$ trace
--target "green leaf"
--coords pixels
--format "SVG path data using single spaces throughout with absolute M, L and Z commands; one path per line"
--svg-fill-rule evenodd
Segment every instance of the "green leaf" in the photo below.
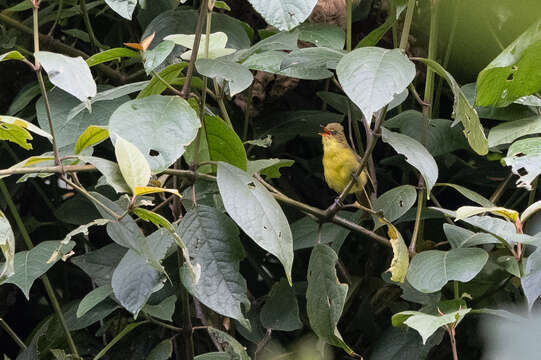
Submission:
M 278 0 L 274 1 L 258 0 L 248 0 L 257 12 L 264 18 L 267 23 L 283 31 L 289 31 L 306 20 L 312 12 L 317 3 L 317 0 Z
M 152 222 L 155 226 L 159 227 L 163 227 L 170 231 L 175 231 L 171 223 L 161 215 L 152 211 L 142 208 L 138 207 L 133 209 L 133 213 L 139 217 L 142 221 Z
M 127 251 L 127 249 L 114 243 L 112 243 L 96 250 L 92 251 L 82 255 L 70 258 L 71 262 L 83 270 L 98 286 L 111 285 L 111 275 L 113 271 Z
M 136 187 L 146 186 L 150 180 L 151 174 L 151 170 L 149 165 L 144 156 L 135 145 L 117 135 L 115 145 L 115 154 L 121 172 L 124 179 L 132 191 L 133 193 Z
M 312 329 L 319 338 L 330 344 L 342 348 L 350 355 L 354 352 L 343 340 L 337 328 L 338 322 L 342 314 L 349 285 L 340 283 L 336 275 L 335 267 L 338 257 L 334 251 L 326 245 L 318 244 L 313 249 L 310 258 L 307 277 L 308 283 L 308 287 L 306 293 L 308 318 Z
M 231 360 L 232 358 L 230 354 L 223 352 L 211 352 L 213 353 L 208 353 L 199 355 L 194 358 L 194 360 Z
M 172 355 L 173 347 L 172 341 L 171 339 L 167 339 L 161 342 L 153 348 L 146 358 L 146 360 L 166 360 L 170 359 Z
M 7 123 L 0 121 L 0 140 L 6 140 L 16 144 L 26 150 L 32 150 L 32 145 L 29 141 L 33 139 L 32 135 L 25 129 L 19 126 L 13 124 Z
M 111 285 L 104 285 L 94 289 L 85 296 L 81 301 L 78 306 L 76 315 L 79 319 L 98 304 L 110 296 L 113 292 Z
M 217 32 L 215 33 L 211 33 L 207 41 L 206 34 L 201 35 L 200 45 L 198 50 L 197 59 L 214 59 L 234 53 L 237 50 L 225 47 L 228 41 L 228 37 L 226 33 L 222 32 Z M 164 37 L 164 39 L 189 49 L 192 49 L 195 41 L 195 34 L 188 35 L 182 34 L 174 34 Z M 190 50 L 181 55 L 182 60 L 190 60 L 192 51 Z M 208 40 L 208 53 L 206 53 L 206 48 L 207 42 Z
M 87 32 L 77 29 L 69 29 L 65 30 L 62 30 L 62 33 L 66 34 L 76 39 L 78 39 L 84 42 L 88 43 L 90 42 L 90 38 Z
M 414 186 L 408 185 L 402 185 L 388 191 L 381 195 L 373 204 L 373 210 L 378 211 L 382 211 L 384 216 L 387 221 L 392 222 L 398 219 L 408 211 L 415 203 L 417 199 L 417 192 Z M 383 225 L 379 221 L 375 221 L 375 227 L 378 228 Z
M 450 153 L 460 149 L 468 149 L 469 146 L 464 136 L 462 126 L 452 126 L 452 121 L 443 119 L 430 119 L 426 139 L 426 149 L 435 157 Z M 407 135 L 421 143 L 423 142 L 424 124 L 424 115 L 420 112 L 411 110 L 407 110 L 390 119 L 385 121 L 384 127 L 388 129 L 399 129 L 400 133 Z
M 407 272 L 408 274 L 409 258 L 409 252 L 407 247 L 401 235 L 396 228 L 390 223 L 386 222 L 388 230 L 387 231 L 389 238 L 393 251 L 393 258 L 390 265 L 388 271 L 391 272 L 391 280 L 395 282 L 403 283 L 405 280 Z
M 232 128 L 227 125 L 221 118 L 214 116 L 205 116 L 205 128 L 209 154 L 212 161 L 223 161 L 235 166 L 243 170 L 247 170 L 247 155 L 241 140 Z
M 29 85 L 25 87 L 20 91 L 19 91 L 17 95 L 10 105 L 8 111 L 8 115 L 13 116 L 21 111 L 32 102 L 34 98 L 41 94 L 41 90 L 39 84 Z
M 245 90 L 252 84 L 253 78 L 252 73 L 244 66 L 234 62 L 224 59 L 197 59 L 196 66 L 197 70 L 200 74 L 217 80 L 218 84 L 224 89 L 229 96 L 233 96 Z
M 447 81 L 454 95 L 453 113 L 452 115 L 455 121 L 460 121 L 465 128 L 464 133 L 470 145 L 474 151 L 480 155 L 486 155 L 488 152 L 488 143 L 477 113 L 475 109 L 468 101 L 465 95 L 456 81 L 449 72 L 448 72 L 439 64 L 433 60 L 418 58 L 416 59 L 424 63 L 439 75 Z
M 523 136 L 534 134 L 541 133 L 541 116 L 533 116 L 527 118 L 503 123 L 492 128 L 489 133 L 488 140 L 488 144 L 491 149 L 499 145 L 512 143 L 515 140 Z
M 32 249 L 27 251 L 20 251 L 15 254 L 14 261 L 14 274 L 8 278 L 0 282 L 0 284 L 10 283 L 15 285 L 21 289 L 27 299 L 29 299 L 29 292 L 35 280 L 49 270 L 53 266 L 55 262 L 48 263 L 47 261 L 60 245 L 60 241 L 45 241 L 40 243 Z M 68 245 L 62 248 L 63 252 L 62 255 L 66 254 L 75 246 L 75 242 L 70 242 Z
M 326 244 L 330 243 L 337 244 L 342 243 L 346 238 L 350 232 L 350 230 L 332 223 L 324 223 L 321 227 L 321 235 L 318 237 L 319 227 L 318 222 L 307 216 L 306 216 L 290 224 L 294 243 L 294 250 L 309 248 L 314 247 L 318 242 L 319 237 L 321 243 Z M 338 215 L 352 222 L 358 222 L 360 218 L 360 212 L 339 211 Z
M 214 7 L 219 9 L 223 9 L 227 11 L 231 11 L 231 9 L 227 4 L 225 1 L 215 1 L 214 6 Z
M 444 332 L 442 331 L 437 331 L 434 336 L 430 337 L 424 346 L 422 340 L 419 334 L 406 328 L 397 328 L 391 327 L 384 332 L 378 339 L 374 349 L 369 360 L 424 360 L 428 359 L 429 352 L 442 341 Z
M 521 279 L 521 283 L 524 294 L 527 300 L 529 309 L 531 310 L 535 302 L 541 295 L 541 248 L 538 248 L 527 258 L 524 270 L 524 275 Z
M 50 52 L 41 51 L 34 54 L 39 61 L 47 73 L 51 82 L 56 86 L 72 95 L 84 103 L 89 101 L 89 99 L 97 94 L 97 89 L 96 84 L 93 78 L 88 65 L 81 57 L 72 58 L 64 55 Z
M 436 183 L 434 187 L 443 186 L 450 187 L 454 189 L 464 196 L 468 199 L 482 206 L 487 207 L 491 207 L 496 206 L 492 202 L 476 192 L 459 185 L 448 183 Z
M 371 121 L 373 114 L 391 102 L 395 94 L 399 94 L 405 90 L 415 77 L 415 66 L 403 53 L 400 49 L 389 50 L 375 47 L 365 47 L 353 51 L 344 56 L 337 66 L 336 73 L 346 95 L 360 108 L 367 120 Z
M 233 359 L 242 360 L 251 360 L 245 349 L 243 345 L 238 342 L 235 338 L 228 334 L 215 328 L 209 327 L 208 330 L 209 334 L 218 341 L 222 345 L 224 349 Z
M 247 235 L 251 237 L 258 245 L 278 258 L 282 264 L 289 282 L 291 283 L 291 271 L 293 260 L 293 242 L 288 220 L 277 202 L 263 185 L 241 170 L 221 161 L 218 165 L 217 182 L 224 205 L 229 214 Z
M 162 64 L 173 50 L 175 46 L 175 43 L 171 41 L 163 41 L 152 49 L 144 52 L 144 67 L 147 75 L 151 73 L 155 68 Z
M 137 97 L 138 99 L 153 95 L 159 95 L 168 87 L 158 78 L 160 77 L 168 83 L 170 83 L 178 77 L 181 72 L 188 64 L 184 62 L 176 63 L 168 66 L 159 73 L 159 77 L 153 76 L 149 84 L 139 93 Z
M 6 53 L 0 55 L 0 62 L 10 60 L 23 60 L 26 58 L 18 51 L 13 50 Z
M 473 247 L 478 245 L 487 244 L 498 244 L 501 242 L 491 234 L 483 233 L 475 233 L 471 231 L 461 227 L 453 225 L 447 224 L 443 224 L 443 229 L 446 236 L 452 248 L 456 248 Z
M 283 331 L 293 331 L 302 328 L 303 325 L 299 317 L 299 308 L 294 288 L 290 286 L 285 278 L 284 278 L 274 284 L 261 310 L 260 317 L 262 325 L 268 329 Z
M 276 74 L 280 72 L 282 63 L 287 57 L 287 53 L 280 51 L 271 50 L 265 52 L 255 53 L 246 58 L 242 65 L 246 67 L 251 70 L 263 71 Z
M 512 173 L 515 173 L 520 178 L 516 181 L 517 187 L 522 187 L 532 191 L 532 184 L 541 172 L 541 138 L 528 138 L 514 142 L 509 148 L 506 157 L 501 160 L 506 164 L 504 165 L 511 166 Z
M 211 207 L 200 205 L 187 212 L 180 224 L 178 231 L 181 237 L 186 243 L 194 262 L 201 265 L 201 277 L 196 284 L 185 266 L 181 269 L 181 280 L 188 291 L 206 306 L 219 314 L 236 319 L 242 323 L 247 322 L 242 310 L 243 304 L 248 310 L 250 303 L 246 295 L 246 282 L 239 271 L 239 263 L 244 257 L 244 252 L 239 237 L 239 231 L 234 222 L 221 212 Z
M 421 336 L 423 340 L 423 344 L 426 344 L 428 338 L 433 334 L 441 327 L 450 324 L 459 323 L 471 310 L 470 308 L 466 308 L 450 313 L 442 315 L 431 315 L 416 311 L 404 311 L 393 315 L 392 320 L 393 326 L 399 326 L 404 324 L 416 330 Z
M 199 179 L 195 182 L 195 192 L 198 205 L 204 205 L 208 206 L 213 207 L 225 213 L 225 211 L 221 197 L 216 182 Z M 192 188 L 190 187 L 183 192 L 183 197 L 182 201 L 185 208 L 188 210 L 196 206 L 193 201 L 193 195 Z
M 137 4 L 137 0 L 105 0 L 106 3 L 111 9 L 124 18 L 131 21 L 133 12 Z
M 345 47 L 345 33 L 343 29 L 333 24 L 315 23 L 306 23 L 297 27 L 299 34 L 298 40 L 312 43 L 318 47 L 324 47 L 341 50 Z
M 132 58 L 136 58 L 140 57 L 139 53 L 129 49 L 125 48 L 112 48 L 95 54 L 90 57 L 86 59 L 86 64 L 87 63 L 89 67 L 92 67 L 99 64 L 115 60 L 120 60 L 120 58 L 125 57 Z
M 106 180 L 107 184 L 111 186 L 117 193 L 130 193 L 132 191 L 125 181 L 123 177 L 119 167 L 117 163 L 107 160 L 96 157 L 90 156 L 80 156 L 79 154 L 78 158 L 85 162 L 93 165 L 102 173 Z
M 113 272 L 111 283 L 115 297 L 125 309 L 134 314 L 138 313 L 144 305 L 152 293 L 160 289 L 163 285 L 160 272 L 148 264 L 145 259 L 130 249 L 124 256 Z
M 112 113 L 121 105 L 129 99 L 128 95 L 114 100 L 94 102 L 92 106 L 92 112 L 82 111 L 70 118 L 70 114 L 73 109 L 81 103 L 75 98 L 58 88 L 54 88 L 47 93 L 52 113 L 52 119 L 55 136 L 58 147 L 62 147 L 75 144 L 76 140 L 82 133 L 86 129 L 91 125 L 102 126 L 106 126 Z M 36 114 L 40 128 L 48 132 L 50 132 L 46 108 L 43 97 L 41 97 L 36 103 Z
M 541 75 L 538 70 L 541 65 L 541 19 L 532 25 L 506 48 L 489 64 L 480 72 L 477 81 L 477 105 L 485 106 L 489 105 L 500 106 L 505 106 L 510 104 L 519 98 L 525 96 L 535 93 L 541 89 Z
M 0 283 L 6 278 L 8 278 L 15 273 L 15 238 L 11 226 L 9 222 L 2 211 L 0 209 L 0 250 L 4 256 L 5 262 L 1 268 L 0 275 Z
M 317 80 L 326 79 L 332 77 L 334 74 L 327 69 L 336 69 L 337 64 L 344 55 L 342 51 L 326 48 L 318 47 L 295 50 L 291 52 L 281 61 L 280 70 L 277 74 L 295 78 L 310 80 Z
M 149 315 L 155 318 L 161 319 L 161 320 L 173 322 L 172 317 L 175 310 L 175 306 L 177 299 L 176 295 L 171 295 L 158 304 L 154 305 L 146 304 L 142 310 Z
M 131 100 L 119 107 L 111 116 L 109 123 L 109 130 L 111 134 L 118 134 L 138 148 L 150 165 L 150 169 L 154 172 L 162 171 L 174 163 L 184 152 L 185 147 L 194 140 L 200 126 L 200 122 L 195 112 L 190 106 L 187 101 L 177 96 L 163 96 L 156 95 L 139 99 Z M 145 129 L 151 129 L 146 136 L 141 136 L 141 132 Z
M 449 280 L 455 280 L 463 282 L 467 282 L 473 279 L 482 269 L 488 259 L 488 255 L 485 250 L 478 248 L 458 248 L 447 251 L 431 250 L 422 252 L 413 257 L 407 276 L 408 282 L 416 289 L 424 293 L 430 293 L 440 290 Z
M 281 177 L 280 169 L 284 167 L 290 167 L 294 164 L 294 160 L 284 159 L 262 159 L 258 160 L 248 161 L 247 172 L 251 174 L 259 173 L 269 179 L 277 178 Z
M 21 119 L 17 117 L 7 116 L 0 116 L 0 124 L 5 123 L 18 126 L 33 133 L 46 138 L 52 141 L 52 136 L 47 132 L 43 130 L 31 123 L 25 120 Z
M 109 133 L 106 127 L 91 125 L 80 135 L 75 144 L 75 154 L 78 154 L 87 147 L 94 146 L 102 142 L 109 137 Z
M 425 181 L 427 192 L 427 197 L 430 198 L 430 192 L 437 180 L 438 176 L 438 167 L 433 157 L 422 144 L 408 136 L 390 131 L 382 127 L 382 138 L 383 142 L 387 143 L 393 147 L 397 153 L 405 156 L 405 160 L 417 169 L 423 177 Z

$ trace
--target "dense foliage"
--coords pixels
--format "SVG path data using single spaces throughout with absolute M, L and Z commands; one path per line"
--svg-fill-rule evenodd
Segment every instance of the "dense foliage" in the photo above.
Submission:
M 0 0 L 0 353 L 7 359 L 326 359 L 535 359 L 540 326 L 535 310 L 541 291 L 541 201 L 537 201 L 537 179 L 541 171 L 541 16 L 536 3 L 520 5 L 529 17 L 519 17 L 516 8 L 497 2 L 473 5 L 461 1 L 369 0 L 138 0 Z M 346 190 L 338 195 L 328 188 L 323 175 L 320 125 L 343 123 L 349 143 L 360 156 L 354 179 L 365 169 L 369 179 L 361 205 Z M 490 19 L 476 34 L 467 33 L 462 12 L 474 10 Z M 490 54 L 475 51 L 480 42 L 500 45 Z

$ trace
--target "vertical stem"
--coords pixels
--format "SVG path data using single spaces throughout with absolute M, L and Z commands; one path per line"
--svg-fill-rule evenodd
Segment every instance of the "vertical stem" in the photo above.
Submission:
M 243 128 L 242 138 L 245 142 L 246 141 L 248 136 L 248 130 L 249 126 L 251 109 L 253 96 L 253 84 L 248 88 L 248 92 L 247 96 L 248 98 L 246 107 L 245 112 Z
M 420 229 L 422 209 L 423 208 L 424 194 L 425 190 L 421 188 L 418 191 L 417 210 L 416 214 L 416 218 L 413 232 L 411 240 L 409 247 L 409 251 L 411 255 L 417 254 L 416 253 L 416 244 Z
M 6 332 L 22 350 L 26 349 L 27 347 L 24 343 L 17 335 L 13 329 L 7 324 L 3 318 L 0 318 L 0 325 Z
M 532 205 L 535 200 L 538 184 L 538 177 L 536 177 L 532 183 L 532 189 L 529 194 L 528 202 L 528 206 Z
M 438 48 L 439 24 L 439 0 L 431 0 L 431 7 L 430 11 L 431 15 L 428 54 L 428 59 L 436 61 Z M 425 116 L 425 120 L 432 118 L 432 107 L 434 96 L 434 85 L 435 73 L 429 66 L 427 68 L 424 97 L 424 102 L 429 105 L 423 107 L 423 112 Z M 426 143 L 427 129 L 427 125 L 423 130 L 423 143 Z
M 88 34 L 91 42 L 95 47 L 99 49 L 99 48 L 103 47 L 96 37 L 95 37 L 88 13 L 88 10 L 86 6 L 86 0 L 80 0 L 80 7 L 83 17 L 84 24 Z
M 454 299 L 458 300 L 459 298 L 460 300 L 459 283 L 459 282 L 455 280 L 454 279 L 454 284 L 453 282 L 454 288 Z
M 56 315 L 60 322 L 66 337 L 69 346 L 72 353 L 78 357 L 79 355 L 75 344 L 69 330 L 53 288 L 46 274 L 40 276 Z M 28 249 L 31 250 L 34 246 L 17 209 L 10 194 L 3 180 L 0 180 L 0 190 L 4 198 Z
M 59 158 L 59 154 L 56 142 L 52 120 L 51 110 L 48 98 L 47 92 L 44 81 L 41 71 L 41 66 L 37 58 L 35 58 L 34 68 L 37 76 L 40 87 L 41 92 L 44 99 L 47 115 L 49 127 L 50 132 L 52 137 L 52 141 L 55 163 L 55 165 L 61 165 Z M 38 53 L 40 48 L 39 43 L 39 25 L 38 18 L 39 4 L 39 0 L 32 0 L 33 8 L 33 31 L 34 49 L 34 53 Z
M 408 0 L 407 10 L 406 12 L 404 25 L 401 36 L 400 45 L 400 49 L 405 50 L 406 49 L 411 28 L 412 21 L 415 4 L 416 0 Z
M 180 294 L 182 306 L 183 316 L 183 328 L 184 350 L 184 360 L 194 360 L 194 351 L 193 334 L 191 318 L 190 299 L 189 293 L 187 291 L 181 284 Z M 180 248 L 177 248 L 177 254 L 180 278 L 182 278 L 181 270 L 184 259 Z
M 182 97 L 187 98 L 189 97 L 191 89 L 191 81 L 193 74 L 196 60 L 199 49 L 201 37 L 203 20 L 205 19 L 208 7 L 207 0 L 201 1 L 200 12 L 197 23 L 196 28 L 194 43 L 190 60 L 187 72 L 185 82 L 181 91 Z
M 455 336 L 455 330 L 454 326 L 448 329 L 447 328 L 450 339 L 453 357 L 453 360 L 458 360 L 457 346 Z
M 346 10 L 347 20 L 347 36 L 346 49 L 349 53 L 352 49 L 352 0 L 347 0 L 347 6 Z

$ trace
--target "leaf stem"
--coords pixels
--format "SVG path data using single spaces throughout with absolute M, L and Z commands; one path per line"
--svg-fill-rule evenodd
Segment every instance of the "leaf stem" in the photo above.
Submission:
M 80 9 L 82 13 L 83 17 L 83 20 L 91 42 L 95 47 L 99 49 L 103 48 L 103 45 L 99 42 L 95 36 L 90 20 L 87 7 L 86 4 L 86 0 L 80 0 Z
M 347 30 L 346 45 L 346 49 L 349 53 L 352 49 L 352 0 L 347 0 L 346 10 L 347 20 Z
M 59 303 L 53 288 L 46 274 L 44 274 L 40 277 L 53 307 L 54 311 L 60 322 L 70 349 L 72 353 L 78 357 L 78 352 L 64 317 Z M 23 239 L 28 249 L 31 250 L 34 246 L 22 219 L 3 180 L 0 179 L 0 190 L 8 206 Z
M 410 256 L 414 256 L 416 253 L 416 246 L 418 235 L 420 231 L 421 223 L 421 218 L 423 206 L 424 198 L 424 192 L 427 191 L 423 188 L 419 188 L 418 192 L 417 207 L 415 223 L 414 228 L 409 247 Z M 422 176 L 421 179 L 422 181 Z
M 23 341 L 19 338 L 15 332 L 7 323 L 4 319 L 0 317 L 0 325 L 6 332 L 22 350 L 25 350 L 27 347 Z
M 453 357 L 453 360 L 459 360 L 457 351 L 457 347 L 455 335 L 455 325 L 452 326 L 447 326 L 447 331 L 449 335 L 450 339 Z

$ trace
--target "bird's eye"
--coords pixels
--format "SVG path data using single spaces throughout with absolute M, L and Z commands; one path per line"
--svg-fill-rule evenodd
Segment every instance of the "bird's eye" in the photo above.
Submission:
M 336 135 L 337 133 L 337 131 L 333 130 L 331 132 L 332 135 Z

